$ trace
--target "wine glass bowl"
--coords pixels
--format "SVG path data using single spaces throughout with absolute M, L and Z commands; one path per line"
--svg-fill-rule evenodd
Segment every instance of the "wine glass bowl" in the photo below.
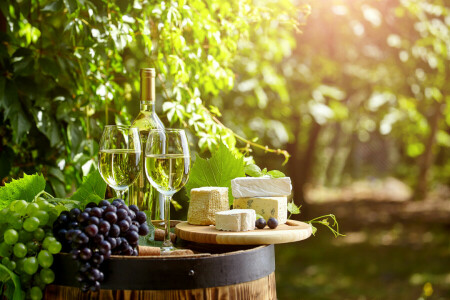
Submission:
M 141 152 L 141 143 L 138 129 L 123 125 L 107 125 L 104 129 L 100 142 L 99 161 L 99 170 L 102 177 L 107 184 L 116 191 L 118 197 L 123 199 L 123 192 L 138 178 L 140 170 Z
M 190 157 L 188 141 L 184 130 L 180 129 L 152 129 L 149 133 L 146 146 L 145 155 L 145 171 L 148 179 L 152 186 L 164 196 L 163 212 L 161 212 L 161 216 L 165 221 L 161 224 L 156 224 L 164 228 L 165 234 L 162 250 L 165 251 L 173 249 L 169 234 L 170 226 L 170 204 L 172 196 L 184 186 L 188 180 L 190 168 Z

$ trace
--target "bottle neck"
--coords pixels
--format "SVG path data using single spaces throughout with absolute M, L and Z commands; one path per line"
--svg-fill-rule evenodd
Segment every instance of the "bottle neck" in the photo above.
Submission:
M 155 102 L 153 101 L 146 101 L 140 100 L 140 111 L 143 111 L 155 113 Z

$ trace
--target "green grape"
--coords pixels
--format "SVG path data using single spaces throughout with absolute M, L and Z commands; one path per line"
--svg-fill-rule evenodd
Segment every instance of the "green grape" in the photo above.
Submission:
M 36 254 L 39 249 L 39 244 L 33 241 L 30 241 L 26 243 L 26 246 L 28 250 L 28 254 L 29 256 L 36 255 Z
M 45 236 L 45 231 L 41 228 L 36 229 L 33 233 L 33 236 L 35 240 L 40 241 L 42 241 L 43 240 Z
M 32 275 L 37 272 L 39 265 L 37 259 L 34 257 L 27 257 L 25 261 L 23 267 L 24 270 L 26 274 Z
M 33 286 L 30 291 L 30 296 L 32 300 L 38 300 L 42 299 L 43 295 L 42 290 L 37 286 Z
M 23 224 L 23 228 L 28 231 L 31 232 L 35 231 L 39 226 L 40 224 L 39 219 L 35 217 L 30 217 L 26 219 Z
M 38 261 L 40 265 L 44 268 L 49 268 L 53 263 L 53 257 L 51 253 L 49 251 L 45 250 L 41 250 L 38 255 Z
M 0 211 L 0 224 L 4 224 L 7 223 L 7 219 L 9 212 L 9 208 L 5 208 L 1 210 Z
M 13 229 L 17 230 L 21 230 L 23 225 L 23 221 L 21 217 L 16 213 L 15 212 L 8 216 L 8 222 Z
M 42 244 L 42 246 L 43 248 L 48 250 L 51 243 L 56 242 L 56 239 L 52 236 L 47 236 L 44 240 Z
M 49 215 L 46 211 L 40 210 L 35 212 L 30 216 L 35 217 L 39 220 L 40 227 L 46 225 L 49 219 Z
M 11 211 L 13 211 L 14 213 L 15 209 L 15 204 L 20 200 L 15 200 L 11 202 L 9 206 Z
M 16 268 L 16 262 L 14 261 L 10 261 L 10 263 L 8 267 L 10 270 L 15 270 Z
M 45 211 L 49 209 L 51 206 L 51 204 L 45 200 L 40 200 L 36 201 L 36 202 L 41 210 L 45 210 Z
M 12 253 L 12 246 L 7 244 L 6 242 L 2 242 L 0 245 L 0 256 L 3 257 L 7 257 L 11 255 Z
M 24 273 L 26 274 L 21 274 L 20 278 L 19 276 L 22 286 L 28 286 L 32 278 L 32 276 L 28 274 Z
M 18 201 L 13 201 L 10 206 L 12 211 L 14 211 L 21 215 L 22 216 L 26 214 L 26 211 L 28 204 L 29 203 L 24 200 L 16 200 Z
M 14 229 L 9 229 L 5 231 L 4 236 L 4 242 L 10 245 L 17 243 L 19 236 L 18 232 Z
M 16 257 L 21 258 L 25 257 L 27 253 L 27 247 L 22 243 L 16 243 L 13 248 L 13 252 Z
M 24 230 L 20 230 L 19 233 L 19 240 L 17 241 L 24 243 L 25 243 L 33 239 L 33 234 Z
M 8 258 L 10 257 L 4 257 L 1 262 L 1 263 L 9 269 L 12 270 L 14 270 L 15 266 L 15 262 L 13 267 L 12 261 Z
M 40 271 L 40 278 L 43 283 L 48 284 L 52 283 L 53 282 L 55 278 L 55 274 L 54 273 L 51 269 L 47 268 L 45 268 Z
M 50 243 L 48 247 L 48 249 L 51 254 L 56 254 L 60 252 L 62 248 L 62 246 L 60 242 L 56 241 L 51 243 Z
M 18 258 L 20 259 L 16 259 L 16 269 L 17 273 L 22 274 L 24 273 L 24 266 L 26 259 L 27 258 Z
M 36 204 L 38 203 L 31 203 L 29 204 L 28 204 L 26 212 L 27 212 L 27 215 L 31 216 L 33 213 L 39 210 L 39 205 Z

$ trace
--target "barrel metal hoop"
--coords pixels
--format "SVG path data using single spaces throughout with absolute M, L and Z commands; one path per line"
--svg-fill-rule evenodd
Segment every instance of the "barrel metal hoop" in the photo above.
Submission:
M 123 290 L 172 290 L 205 288 L 230 285 L 256 280 L 267 276 L 275 271 L 275 263 L 274 244 L 248 250 L 232 252 L 226 254 L 201 257 L 160 259 L 113 258 L 104 262 L 101 269 L 105 275 L 105 280 L 102 284 L 102 289 Z M 68 255 L 56 255 L 53 267 L 56 277 L 54 284 L 69 286 L 79 286 L 74 278 L 77 271 L 77 263 Z

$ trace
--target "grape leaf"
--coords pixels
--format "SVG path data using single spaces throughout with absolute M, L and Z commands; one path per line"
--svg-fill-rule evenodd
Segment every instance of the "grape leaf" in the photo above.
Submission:
M 0 209 L 2 209 L 10 204 L 13 200 L 25 200 L 31 202 L 35 197 L 37 195 L 45 189 L 46 182 L 43 176 L 39 174 L 30 175 L 24 174 L 23 178 L 16 180 L 13 179 L 10 183 L 5 184 L 5 186 L 0 189 Z
M 255 164 L 249 164 L 245 166 L 244 170 L 246 174 L 252 177 L 259 177 L 263 176 L 263 174 L 260 168 L 260 167 Z
M 300 210 L 301 204 L 300 206 L 296 206 L 295 203 L 291 202 L 290 201 L 287 205 L 287 210 L 288 210 L 290 214 L 300 214 Z
M 9 296 L 8 299 L 17 300 L 21 300 L 24 298 L 22 294 L 21 285 L 20 280 L 17 274 L 10 270 L 5 266 L 1 263 L 0 266 L 1 282 L 2 282 L 6 283 L 7 289 L 6 294 Z M 12 285 L 11 283 L 12 280 Z
M 237 158 L 225 144 L 219 142 L 219 147 L 212 155 L 210 159 L 204 159 L 197 155 L 196 159 L 192 167 L 189 180 L 186 186 L 187 195 L 189 196 L 191 189 L 195 188 L 208 186 L 221 187 L 228 187 L 230 206 L 233 201 L 231 190 L 231 180 L 237 177 L 245 177 L 244 167 L 245 163 L 243 157 Z
M 90 202 L 95 202 L 97 203 L 103 199 L 105 195 L 106 189 L 106 184 L 100 174 L 98 170 L 95 170 L 88 175 L 83 178 L 83 182 L 73 195 L 69 199 L 80 201 L 81 206 L 82 206 Z
M 269 175 L 273 178 L 281 178 L 286 176 L 283 172 L 276 170 L 272 170 L 267 172 L 267 175 Z

